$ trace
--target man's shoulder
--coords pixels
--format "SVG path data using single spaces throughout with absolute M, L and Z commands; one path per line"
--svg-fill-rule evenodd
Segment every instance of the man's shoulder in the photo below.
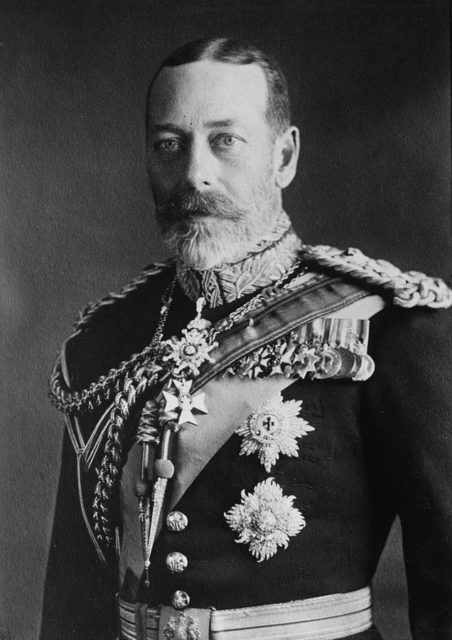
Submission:
M 441 278 L 431 277 L 421 272 L 412 270 L 405 272 L 387 260 L 371 258 L 356 248 L 350 248 L 343 250 L 331 246 L 321 245 L 304 245 L 300 253 L 301 259 L 309 265 L 352 281 L 384 297 L 396 306 L 405 308 L 424 307 L 436 309 L 452 307 L 452 291 Z
M 130 358 L 130 354 L 141 351 L 149 341 L 149 336 L 155 326 L 160 311 L 162 298 L 174 278 L 174 267 L 172 262 L 162 263 L 151 263 L 135 278 L 129 282 L 117 292 L 111 293 L 88 305 L 83 309 L 74 325 L 74 330 L 63 345 L 61 357 L 67 384 L 74 390 L 79 390 L 117 366 L 124 360 Z
M 157 295 L 174 272 L 172 262 L 168 261 L 164 263 L 152 263 L 148 265 L 134 278 L 128 282 L 117 292 L 111 292 L 94 302 L 90 302 L 80 311 L 79 316 L 74 325 L 74 331 L 71 337 L 77 335 L 81 329 L 89 326 L 90 329 L 110 318 L 117 320 L 121 313 L 131 308 L 134 304 L 141 303 L 143 298 L 147 298 L 151 295 Z
M 379 372 L 389 372 L 392 378 L 395 370 L 406 377 L 409 370 L 424 373 L 428 371 L 431 376 L 437 378 L 441 371 L 450 373 L 452 358 L 452 291 L 442 279 L 412 270 L 405 272 L 386 260 L 370 258 L 357 249 L 340 250 L 333 246 L 304 246 L 300 257 L 314 267 L 349 281 L 367 290 L 369 297 L 361 299 L 356 305 L 347 306 L 342 312 L 342 318 L 353 317 L 370 318 L 369 352 L 375 360 Z M 384 303 L 369 306 L 367 301 L 372 299 L 372 294 Z M 371 313 L 366 313 L 368 306 Z
M 388 363 L 389 367 L 407 371 L 411 366 L 420 369 L 430 368 L 432 373 L 439 374 L 441 369 L 452 366 L 452 308 L 436 310 L 426 307 L 416 307 L 409 310 L 393 305 L 385 308 L 372 318 L 370 337 L 370 349 L 376 360 Z

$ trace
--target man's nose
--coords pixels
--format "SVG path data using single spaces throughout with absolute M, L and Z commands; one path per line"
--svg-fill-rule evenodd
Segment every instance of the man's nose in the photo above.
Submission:
M 187 160 L 185 176 L 186 186 L 201 191 L 209 188 L 213 186 L 214 174 L 214 166 L 215 160 L 212 156 L 209 146 L 198 142 L 191 145 Z

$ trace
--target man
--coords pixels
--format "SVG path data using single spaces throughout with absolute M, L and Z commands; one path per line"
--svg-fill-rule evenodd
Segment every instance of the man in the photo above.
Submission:
M 395 515 L 401 516 L 414 639 L 452 638 L 452 503 L 450 499 L 450 394 L 446 386 L 451 367 L 445 328 L 449 315 L 440 309 L 452 305 L 451 291 L 439 280 L 364 257 L 359 251 L 303 246 L 282 207 L 281 192 L 295 176 L 300 134 L 291 124 L 286 82 L 276 63 L 250 45 L 223 39 L 210 39 L 187 44 L 164 61 L 150 85 L 147 120 L 149 176 L 163 238 L 175 259 L 150 268 L 122 291 L 89 307 L 66 343 L 51 380 L 52 399 L 65 414 L 68 427 L 49 567 L 42 637 L 174 639 L 298 638 L 367 640 L 381 638 L 372 621 L 369 585 Z

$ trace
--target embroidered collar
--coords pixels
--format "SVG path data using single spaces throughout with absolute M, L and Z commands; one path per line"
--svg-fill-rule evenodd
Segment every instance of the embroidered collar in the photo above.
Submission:
M 244 296 L 270 285 L 279 280 L 284 273 L 294 265 L 298 258 L 298 253 L 302 245 L 300 238 L 296 234 L 286 213 L 282 211 L 275 226 L 267 237 L 261 240 L 254 251 L 250 253 L 240 262 L 224 264 L 205 270 L 195 270 L 181 263 L 177 263 L 177 278 L 185 294 L 193 301 L 203 296 L 206 300 L 209 307 L 213 308 L 225 303 L 232 302 Z

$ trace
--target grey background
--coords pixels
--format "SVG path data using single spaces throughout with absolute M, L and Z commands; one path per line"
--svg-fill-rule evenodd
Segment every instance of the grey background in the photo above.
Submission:
M 1 418 L 0 639 L 27 640 L 37 638 L 44 575 L 59 464 L 62 420 L 47 402 L 47 379 L 57 350 L 80 306 L 122 285 L 152 259 L 164 257 L 156 231 L 145 175 L 143 122 L 146 86 L 161 57 L 183 41 L 207 35 L 228 35 L 250 39 L 276 54 L 288 74 L 294 108 L 294 121 L 301 127 L 302 151 L 298 177 L 286 194 L 286 207 L 306 242 L 360 247 L 364 252 L 393 261 L 403 268 L 414 268 L 447 278 L 450 243 L 449 14 L 448 2 L 286 1 L 239 0 L 183 3 L 175 0 L 74 1 L 62 0 L 3 2 L 0 7 L 0 210 Z M 383 557 L 376 585 L 377 615 L 388 640 L 407 639 L 404 580 L 397 529 Z

